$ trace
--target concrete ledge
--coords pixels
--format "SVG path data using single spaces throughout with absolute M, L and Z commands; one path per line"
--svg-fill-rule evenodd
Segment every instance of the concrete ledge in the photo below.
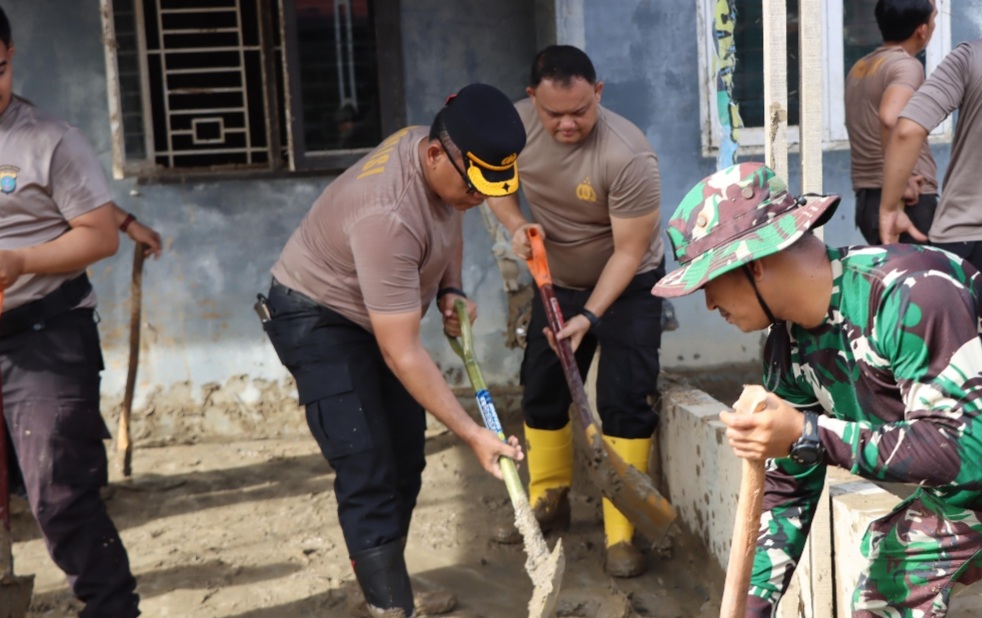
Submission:
M 729 408 L 705 393 L 663 375 L 660 383 L 664 402 L 659 440 L 662 457 L 662 474 L 668 497 L 678 510 L 684 527 L 699 539 L 724 570 L 728 559 L 732 529 L 740 483 L 741 463 L 726 443 L 723 424 L 718 420 L 719 411 Z M 864 561 L 860 551 L 860 541 L 871 521 L 890 512 L 902 498 L 875 484 L 830 466 L 823 501 L 831 516 L 831 535 L 823 535 L 813 531 L 792 585 L 779 608 L 779 618 L 848 618 L 850 601 Z M 982 615 L 982 587 L 982 583 L 955 592 L 947 618 L 968 618 Z M 831 555 L 831 573 L 819 565 L 828 564 Z
M 723 569 L 726 565 L 740 481 L 741 463 L 729 447 L 725 447 L 724 426 L 719 420 L 719 412 L 727 407 L 705 393 L 663 379 L 661 385 L 664 407 L 660 424 L 659 440 L 662 457 L 662 472 L 669 497 L 687 528 L 701 540 Z

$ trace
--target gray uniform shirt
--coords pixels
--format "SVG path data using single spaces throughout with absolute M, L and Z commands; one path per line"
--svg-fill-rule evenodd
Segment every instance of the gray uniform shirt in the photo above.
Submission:
M 94 151 L 77 128 L 50 116 L 15 96 L 0 117 L 0 249 L 13 250 L 37 245 L 54 240 L 70 230 L 69 221 L 112 201 L 104 172 Z M 64 282 L 81 274 L 83 270 L 54 274 L 24 274 L 4 294 L 3 310 L 9 310 L 45 296 L 56 289 Z M 97 301 L 93 292 L 78 306 L 94 307 Z
M 938 125 L 957 108 L 959 113 L 950 160 L 944 179 L 943 190 L 929 235 L 932 242 L 958 242 L 982 240 L 982 213 L 979 209 L 979 202 L 982 197 L 982 185 L 979 181 L 979 174 L 982 169 L 982 150 L 978 147 L 982 142 L 982 39 L 961 44 L 944 59 L 906 105 L 900 116 L 914 121 L 929 131 Z

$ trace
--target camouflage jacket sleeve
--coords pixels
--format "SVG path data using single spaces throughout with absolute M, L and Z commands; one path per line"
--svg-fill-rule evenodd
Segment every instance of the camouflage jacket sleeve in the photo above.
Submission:
M 823 487 L 826 471 L 826 465 L 805 466 L 784 458 L 769 461 L 766 474 L 764 504 L 750 584 L 747 615 L 759 618 L 768 618 L 772 616 L 778 602 L 790 583 L 791 577 L 803 550 Z
M 857 421 L 825 416 L 820 418 L 820 438 L 827 452 L 826 460 L 868 479 L 921 484 L 956 506 L 978 505 L 978 492 L 982 487 L 982 422 L 978 416 L 982 389 L 982 343 L 979 338 L 979 314 L 973 294 L 963 285 L 937 270 L 912 275 L 884 286 L 870 324 L 862 337 L 853 338 L 854 350 L 867 342 L 862 358 L 876 372 L 895 381 L 903 401 L 903 418 L 885 418 L 877 409 L 877 399 L 869 399 L 865 420 Z

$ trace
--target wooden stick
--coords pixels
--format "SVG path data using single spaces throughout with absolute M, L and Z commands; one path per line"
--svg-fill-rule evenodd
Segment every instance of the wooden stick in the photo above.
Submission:
M 741 484 L 721 607 L 720 618 L 744 618 L 763 502 L 765 469 L 765 462 L 743 460 Z M 747 414 L 762 411 L 766 406 L 767 391 L 763 387 L 755 385 L 746 385 L 734 408 L 737 413 Z
M 115 464 L 125 478 L 131 476 L 132 443 L 130 435 L 130 422 L 139 357 L 140 339 L 140 327 L 142 307 L 142 276 L 146 245 L 142 243 L 136 243 L 134 249 L 134 255 L 131 286 L 131 311 L 128 367 L 122 407 L 119 423 Z

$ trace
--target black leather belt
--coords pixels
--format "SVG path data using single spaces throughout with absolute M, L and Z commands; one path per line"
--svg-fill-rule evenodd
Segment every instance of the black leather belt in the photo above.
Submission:
M 3 312 L 0 316 L 0 338 L 7 337 L 26 330 L 41 330 L 47 321 L 57 316 L 76 308 L 88 295 L 93 290 L 87 274 L 83 273 L 77 277 L 63 283 L 60 287 L 43 297 L 11 310 Z

